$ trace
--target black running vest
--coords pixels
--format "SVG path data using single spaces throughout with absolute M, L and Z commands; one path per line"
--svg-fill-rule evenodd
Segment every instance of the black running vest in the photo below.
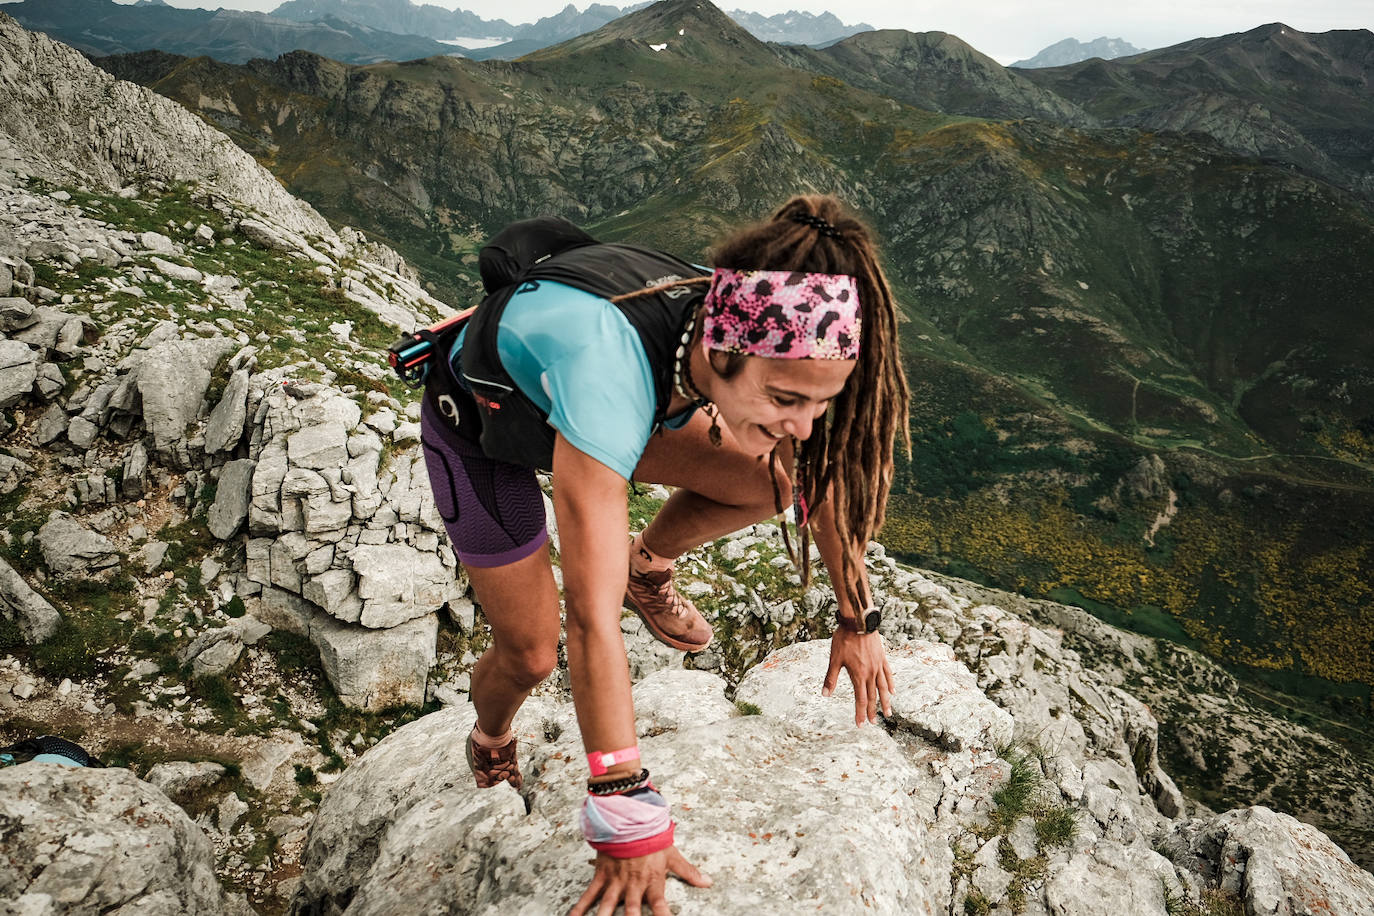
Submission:
M 628 245 L 595 243 L 564 250 L 523 270 L 515 281 L 487 296 L 468 321 L 466 336 L 455 366 L 450 367 L 446 358 L 440 359 L 441 370 L 426 380 L 426 397 L 435 399 L 442 413 L 465 439 L 478 441 L 483 452 L 494 459 L 534 468 L 551 469 L 555 434 L 544 413 L 517 387 L 500 362 L 496 337 L 502 314 L 515 292 L 545 281 L 562 283 L 608 299 L 685 278 L 707 276 L 709 272 L 663 252 Z M 669 288 L 614 303 L 637 332 L 653 372 L 656 401 L 654 426 L 663 423 L 672 394 L 673 368 L 682 329 L 705 295 L 706 284 Z M 454 378 L 452 368 L 460 368 L 462 380 Z

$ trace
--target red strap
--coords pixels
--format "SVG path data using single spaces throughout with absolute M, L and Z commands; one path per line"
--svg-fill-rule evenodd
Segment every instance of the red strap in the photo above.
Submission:
M 675 823 L 670 821 L 668 829 L 662 833 L 654 836 L 622 843 L 600 843 L 588 841 L 595 850 L 616 858 L 632 858 L 644 856 L 667 848 L 673 844 Z

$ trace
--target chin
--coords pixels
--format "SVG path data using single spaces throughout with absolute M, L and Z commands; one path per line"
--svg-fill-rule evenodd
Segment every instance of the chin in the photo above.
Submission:
M 751 454 L 762 456 L 768 455 L 778 443 L 782 442 L 785 438 L 773 438 L 757 426 L 751 426 L 750 431 L 749 445 L 747 447 Z

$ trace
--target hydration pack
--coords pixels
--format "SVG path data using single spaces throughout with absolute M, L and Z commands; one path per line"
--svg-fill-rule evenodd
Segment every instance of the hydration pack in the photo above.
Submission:
M 407 339 L 429 344 L 423 378 L 426 399 L 462 438 L 478 443 L 487 457 L 528 467 L 551 469 L 555 432 L 547 423 L 547 414 L 520 391 L 500 361 L 497 345 L 500 318 L 513 295 L 547 281 L 564 284 L 607 299 L 681 279 L 705 276 L 708 272 L 666 253 L 630 245 L 601 243 L 568 221 L 550 216 L 510 224 L 480 251 L 479 265 L 486 296 L 476 308 Z M 663 421 L 671 395 L 671 371 L 681 329 L 704 295 L 704 286 L 666 288 L 615 303 L 640 337 L 653 372 L 656 396 L 655 423 Z M 461 328 L 468 329 L 458 359 L 460 379 L 449 356 Z M 392 347 L 393 364 L 399 373 L 411 359 L 396 355 L 405 340 Z

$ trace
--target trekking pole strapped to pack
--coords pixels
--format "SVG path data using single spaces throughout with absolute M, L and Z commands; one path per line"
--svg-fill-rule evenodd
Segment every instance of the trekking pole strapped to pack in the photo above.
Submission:
M 409 387 L 418 388 L 424 384 L 430 360 L 436 350 L 440 348 L 441 337 L 449 330 L 455 329 L 468 319 L 475 310 L 474 306 L 429 327 L 405 335 L 389 347 L 388 354 L 390 366 Z
M 487 297 L 515 284 L 526 270 L 564 251 L 597 243 L 596 239 L 564 218 L 544 216 L 512 223 L 491 239 L 479 252 L 479 270 L 484 290 Z M 389 364 L 403 381 L 412 388 L 424 386 L 433 353 L 444 348 L 445 343 L 451 344 L 462 325 L 478 307 L 474 306 L 432 326 L 405 335 L 389 348 Z

